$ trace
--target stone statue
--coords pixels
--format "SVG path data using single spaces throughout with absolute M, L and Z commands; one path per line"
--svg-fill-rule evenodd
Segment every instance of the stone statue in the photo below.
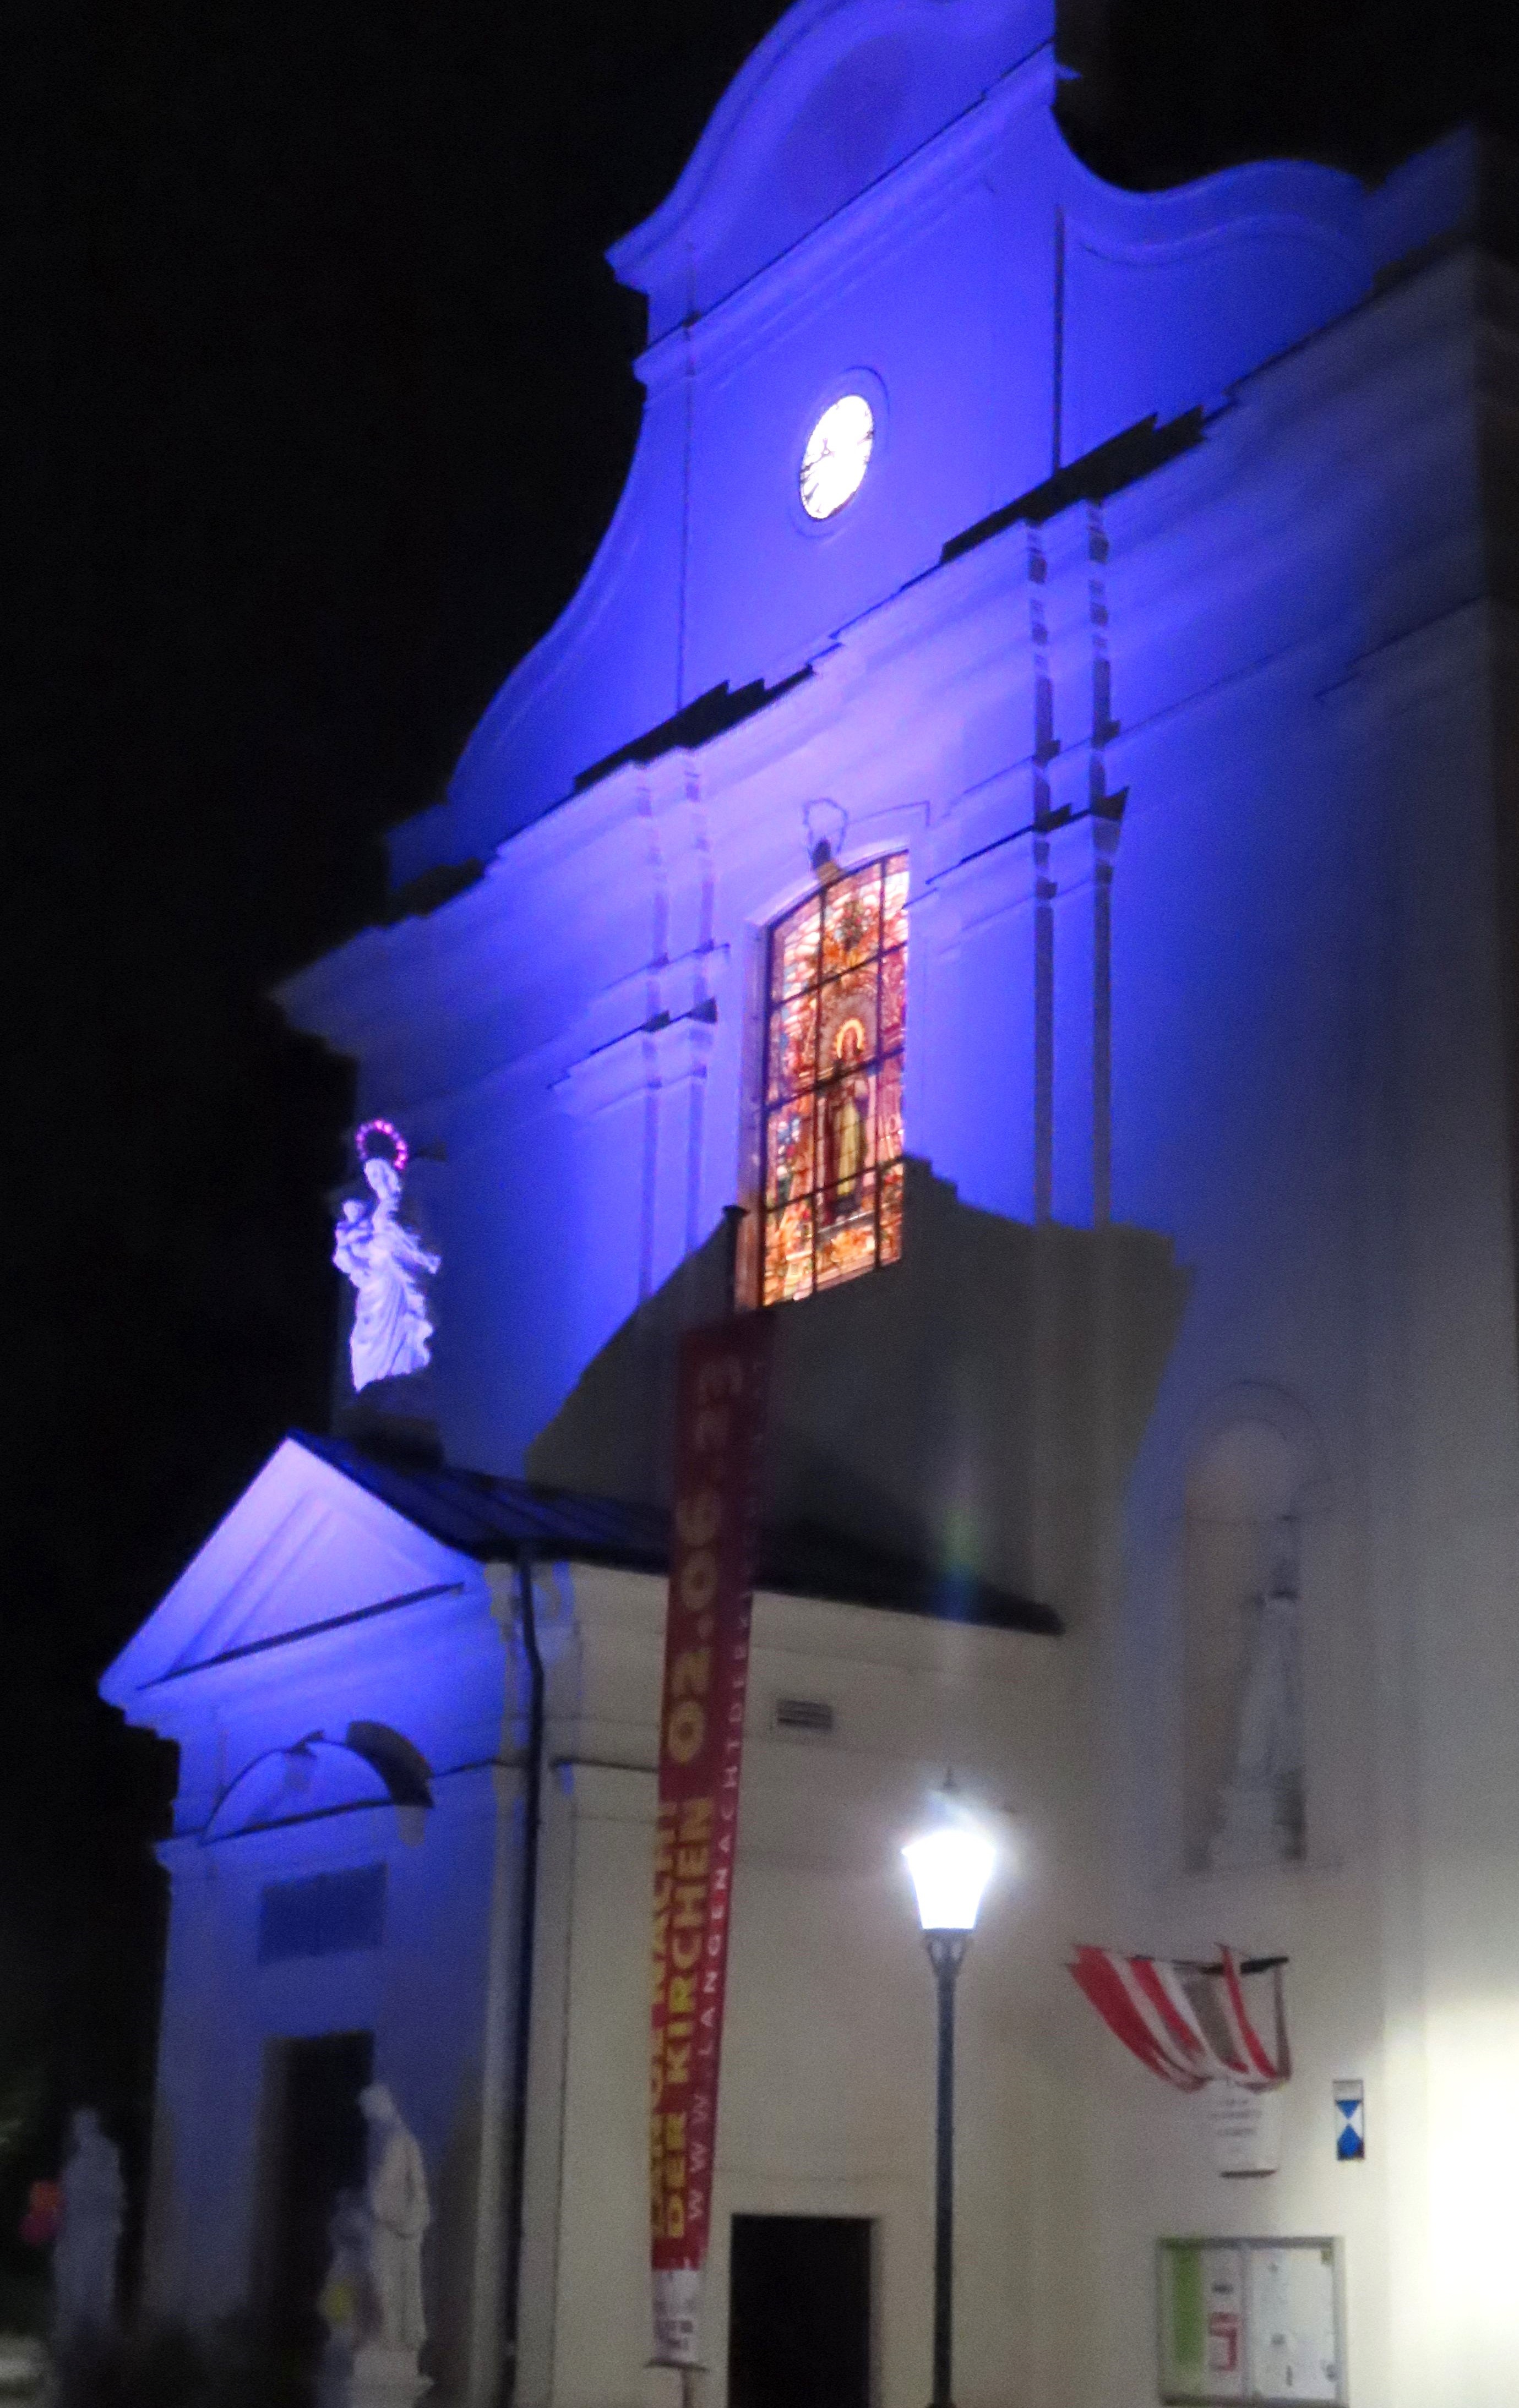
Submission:
M 124 2205 L 124 2191 L 118 2150 L 103 2131 L 94 2110 L 80 2109 L 71 2118 L 69 2152 L 62 2169 L 60 2222 L 52 2257 L 52 2306 L 54 2340 L 65 2350 L 90 2330 L 108 2330 L 114 2319 L 117 2259 Z
M 432 2218 L 420 2147 L 403 2121 L 387 2086 L 374 2083 L 360 2095 L 359 2107 L 369 2126 L 369 2154 L 365 2202 L 368 2217 L 367 2256 L 369 2338 L 381 2350 L 408 2352 L 413 2360 L 426 2337 L 421 2278 L 422 2239 Z
M 361 2093 L 358 2104 L 369 2128 L 366 2187 L 339 2193 L 328 2229 L 331 2255 L 317 2309 L 327 2327 L 327 2342 L 318 2374 L 316 2408 L 413 2408 L 432 2385 L 419 2371 L 418 2355 L 425 2338 L 420 2255 L 431 2213 L 420 2149 L 385 2086 L 374 2083 Z
M 385 1136 L 395 1138 L 396 1158 L 363 1151 L 368 1129 L 360 1131 L 361 1166 L 373 1200 L 367 1203 L 351 1197 L 344 1202 L 335 1232 L 334 1261 L 356 1290 L 356 1304 L 350 1341 L 352 1374 L 355 1392 L 376 1381 L 411 1375 L 429 1363 L 432 1332 L 424 1283 L 438 1270 L 440 1261 L 398 1218 L 398 1210 L 406 1155 L 404 1144 L 386 1125 Z
M 1268 1592 L 1251 1600 L 1252 1623 L 1241 1691 L 1234 1768 L 1221 1793 L 1219 1821 L 1209 1847 L 1209 1864 L 1217 1870 L 1294 1861 L 1301 1856 L 1303 1846 L 1303 1727 L 1300 1662 L 1300 1609 L 1295 1579 L 1288 1564 L 1280 1563 Z

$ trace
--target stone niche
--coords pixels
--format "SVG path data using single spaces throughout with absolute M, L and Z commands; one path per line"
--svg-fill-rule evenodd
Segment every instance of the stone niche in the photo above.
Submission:
M 1070 1614 L 1090 1591 L 1103 1528 L 1136 1448 L 1179 1320 L 1187 1287 L 1167 1240 L 1132 1227 L 1035 1226 L 969 1207 L 924 1164 L 908 1161 L 904 1259 L 818 1295 L 778 1308 L 764 1517 L 773 1529 L 811 1528 L 912 1557 L 942 1574 L 951 1613 L 955 1575 L 976 1576 Z M 723 1314 L 730 1251 L 720 1227 L 611 1339 L 528 1452 L 532 1480 L 633 1500 L 668 1502 L 675 1356 L 680 1332 Z
M 1198 1447 L 1187 1479 L 1181 1570 L 1183 1697 L 1183 1859 L 1188 1870 L 1230 1870 L 1301 1861 L 1306 1853 L 1299 1538 L 1308 1473 L 1294 1440 L 1255 1411 L 1233 1418 Z

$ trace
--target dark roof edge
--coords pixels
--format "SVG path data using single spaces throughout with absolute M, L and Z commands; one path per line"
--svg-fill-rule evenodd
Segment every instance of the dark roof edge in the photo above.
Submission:
M 668 1570 L 668 1516 L 664 1509 L 456 1469 L 413 1454 L 378 1455 L 354 1441 L 292 1430 L 296 1442 L 444 1545 L 481 1562 L 506 1560 L 523 1546 L 542 1557 L 661 1576 Z M 767 1593 L 902 1612 L 920 1618 L 1047 1637 L 1063 1636 L 1064 1624 L 1053 1608 L 997 1587 L 964 1570 L 939 1570 L 817 1528 L 804 1526 L 761 1532 L 755 1587 Z
M 733 691 L 726 680 L 692 700 L 666 721 L 628 742 L 574 776 L 571 792 L 578 796 L 626 764 L 647 766 L 675 749 L 697 750 L 775 701 L 814 674 L 810 662 L 769 687 L 760 677 Z
M 940 566 L 947 565 L 1015 523 L 1043 524 L 1079 500 L 1103 501 L 1195 446 L 1202 438 L 1205 413 L 1199 405 L 1161 425 L 1151 413 L 947 541 L 941 548 Z

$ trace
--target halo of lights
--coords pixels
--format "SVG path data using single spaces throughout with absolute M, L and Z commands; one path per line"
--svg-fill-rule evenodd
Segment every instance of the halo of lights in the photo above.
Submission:
M 867 399 L 859 393 L 842 394 L 821 414 L 807 438 L 799 472 L 799 493 L 803 510 L 814 520 L 824 521 L 841 509 L 857 494 L 869 466 L 875 437 L 875 415 Z
M 355 1133 L 354 1141 L 360 1162 L 368 1160 L 373 1149 L 369 1141 L 377 1137 L 388 1140 L 391 1150 L 390 1159 L 398 1177 L 404 1174 L 410 1155 L 409 1145 L 398 1128 L 386 1119 L 375 1118 L 362 1124 Z

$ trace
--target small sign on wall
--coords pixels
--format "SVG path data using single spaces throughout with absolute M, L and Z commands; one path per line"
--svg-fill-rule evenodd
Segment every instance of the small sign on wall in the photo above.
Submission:
M 1280 2166 L 1282 2114 L 1280 2089 L 1252 2090 L 1234 2083 L 1214 2083 L 1205 2094 L 1216 2172 L 1228 2177 L 1262 2176 L 1274 2173 Z
M 1336 2157 L 1339 2162 L 1364 2162 L 1366 2153 L 1364 2084 L 1361 2080 L 1336 2080 L 1333 2086 Z
M 1294 2408 L 1298 2401 L 1341 2408 L 1345 2401 L 1339 2243 L 1327 2238 L 1165 2240 L 1158 2244 L 1160 2398 L 1170 2408 L 1225 2408 L 1228 2402 L 1249 2403 L 1249 2408 Z

